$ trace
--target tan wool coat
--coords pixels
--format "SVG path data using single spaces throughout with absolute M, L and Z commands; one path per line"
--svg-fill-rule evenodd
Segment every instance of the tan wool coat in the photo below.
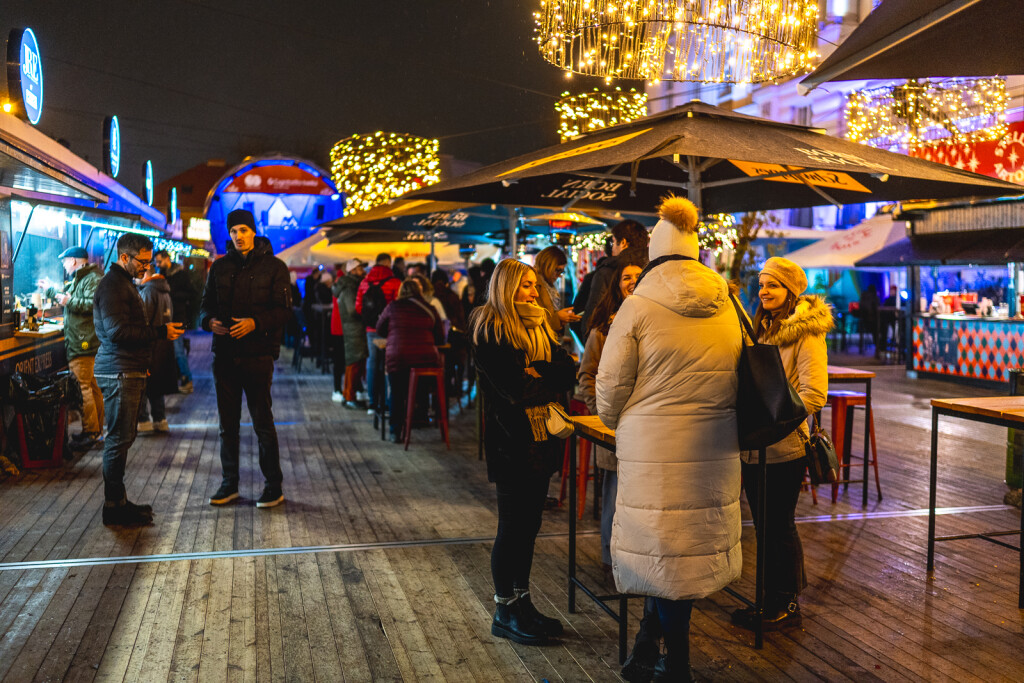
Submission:
M 587 338 L 585 348 L 580 360 L 580 365 L 578 373 L 578 395 L 586 404 L 590 414 L 597 415 L 596 398 L 596 380 L 599 364 L 607 337 L 599 329 L 593 328 Z M 617 461 L 614 453 L 602 447 L 594 446 L 595 461 L 597 466 L 606 470 L 616 470 Z
M 737 369 L 742 344 L 739 322 L 723 277 L 695 261 L 669 261 L 649 271 L 615 316 L 601 358 L 596 381 L 597 411 L 606 426 L 616 429 L 618 486 L 611 547 L 616 586 L 623 592 L 673 599 L 702 598 L 721 589 L 741 575 L 740 465 L 736 415 Z
M 792 315 L 781 322 L 779 332 L 761 341 L 777 345 L 788 380 L 797 391 L 809 414 L 814 414 L 825 405 L 828 388 L 826 335 L 835 326 L 831 308 L 820 296 L 801 296 Z M 808 440 L 809 431 L 806 423 L 802 423 L 799 427 L 781 441 L 767 449 L 767 463 L 772 464 L 795 460 L 805 455 L 804 443 Z M 757 451 L 743 451 L 742 456 L 743 461 L 749 463 L 757 462 Z

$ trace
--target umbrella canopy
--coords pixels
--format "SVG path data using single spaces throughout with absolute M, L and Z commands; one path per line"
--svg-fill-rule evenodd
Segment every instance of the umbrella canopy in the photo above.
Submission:
M 404 195 L 403 199 L 550 207 L 578 210 L 607 210 L 642 213 L 651 211 L 669 193 L 686 195 L 706 213 L 726 213 L 814 206 L 827 203 L 844 204 L 926 198 L 932 199 L 1024 193 L 1024 187 L 949 167 L 835 138 L 810 128 L 755 118 L 696 101 L 653 116 L 585 135 L 574 140 L 476 170 L 468 174 Z
M 297 267 L 315 265 L 321 262 L 316 261 L 311 255 L 311 249 L 316 245 L 325 240 L 327 229 L 319 229 L 309 237 L 277 253 L 276 256 L 283 261 L 290 267 Z
M 916 265 L 936 266 L 943 265 L 996 265 L 1000 266 L 1024 259 L 1024 228 L 1012 228 L 951 233 L 916 235 L 896 241 L 885 248 L 859 261 L 857 267 L 907 266 Z
M 981 76 L 1024 73 L 1024 52 L 1019 45 L 1024 31 L 1024 8 L 1019 0 L 885 0 L 811 74 L 802 80 L 799 88 L 805 92 L 825 82 L 846 80 Z
M 892 221 L 890 216 L 878 214 L 851 229 L 826 232 L 824 237 L 815 243 L 787 254 L 787 258 L 804 268 L 853 268 L 863 259 L 904 237 L 906 230 L 906 223 L 902 221 Z

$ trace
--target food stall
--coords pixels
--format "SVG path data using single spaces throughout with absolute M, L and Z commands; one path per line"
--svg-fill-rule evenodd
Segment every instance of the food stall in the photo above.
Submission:
M 905 208 L 899 217 L 911 224 L 909 236 L 858 262 L 858 267 L 907 266 L 913 315 L 907 333 L 907 370 L 915 374 L 972 380 L 981 383 L 1007 383 L 1009 370 L 1024 367 L 1024 300 L 1024 271 L 1019 264 L 1024 261 L 1024 200 L 999 200 L 960 205 Z

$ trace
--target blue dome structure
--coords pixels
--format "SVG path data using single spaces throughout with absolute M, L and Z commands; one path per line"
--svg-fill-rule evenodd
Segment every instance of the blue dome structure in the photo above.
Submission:
M 214 246 L 223 253 L 229 238 L 226 217 L 234 209 L 248 209 L 255 215 L 258 233 L 270 239 L 275 253 L 307 238 L 322 224 L 342 217 L 345 204 L 343 196 L 338 192 L 328 173 L 307 160 L 280 155 L 269 155 L 258 157 L 248 157 L 240 164 L 230 169 L 211 190 L 205 203 L 205 214 L 211 225 L 211 235 Z

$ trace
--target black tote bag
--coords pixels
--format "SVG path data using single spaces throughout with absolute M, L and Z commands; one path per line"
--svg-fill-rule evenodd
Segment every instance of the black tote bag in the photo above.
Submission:
M 795 430 L 808 416 L 805 406 L 794 388 L 788 381 L 778 347 L 774 345 L 759 343 L 755 334 L 742 308 L 734 297 L 730 297 L 743 327 L 752 343 L 743 345 L 738 370 L 737 417 L 740 449 L 745 450 L 758 450 L 777 443 Z

